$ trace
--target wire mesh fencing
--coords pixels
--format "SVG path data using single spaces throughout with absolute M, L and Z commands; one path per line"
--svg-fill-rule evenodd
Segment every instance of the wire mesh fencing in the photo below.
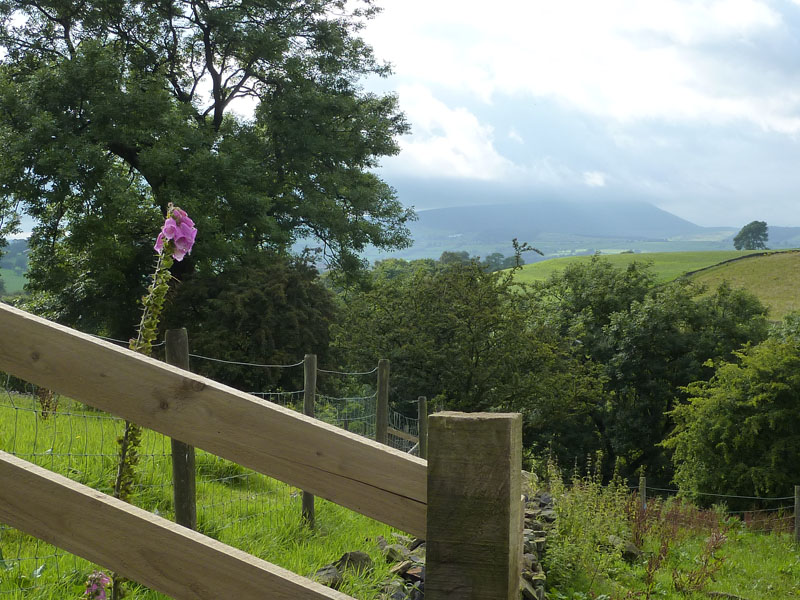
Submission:
M 419 455 L 419 419 L 404 415 L 394 410 L 390 409 L 388 415 L 388 445 L 404 452 L 416 455 Z
M 125 420 L 5 374 L 0 374 L 0 449 L 107 494 L 112 494 L 119 453 L 118 441 L 124 432 Z M 247 550 L 258 544 L 258 533 L 301 528 L 302 491 L 197 448 L 195 462 L 197 530 L 231 545 Z M 76 597 L 76 592 L 96 566 L 34 537 L 0 524 L 0 598 L 37 598 L 46 599 Z M 143 430 L 135 479 L 129 501 L 139 507 L 169 519 L 174 519 L 172 479 L 171 444 L 169 437 L 150 430 Z M 338 388 L 357 393 L 345 395 L 315 393 L 315 418 L 356 434 L 376 439 L 376 385 L 351 383 Z M 294 411 L 303 412 L 305 390 L 246 390 L 251 394 Z M 391 410 L 392 425 L 403 431 L 416 431 L 412 422 Z M 324 371 L 329 376 L 357 377 L 374 374 Z M 253 365 L 255 369 L 281 365 Z M 327 510 L 323 503 L 317 510 Z
M 112 494 L 118 461 L 118 440 L 124 431 L 125 421 L 49 391 L 5 376 L 0 382 L 0 449 L 107 494 Z M 299 490 L 202 450 L 196 450 L 196 503 L 198 530 L 231 545 L 241 547 L 245 522 L 257 519 L 259 529 L 279 528 L 299 522 L 300 506 Z M 94 567 L 88 562 L 40 540 L 0 523 L 0 597 L 50 598 L 75 597 L 75 586 L 81 585 Z M 167 436 L 144 429 L 129 502 L 150 512 L 170 519 L 174 518 L 172 479 L 171 442 Z M 292 403 L 291 393 L 272 396 L 287 405 Z
M 748 496 L 697 491 L 684 493 L 680 489 L 645 486 L 647 503 L 654 499 L 658 501 L 674 498 L 696 501 L 700 500 L 713 502 L 714 506 L 710 509 L 699 509 L 692 502 L 685 505 L 691 508 L 677 512 L 675 517 L 683 526 L 690 527 L 702 524 L 706 521 L 721 517 L 733 522 L 738 522 L 751 533 L 792 533 L 795 529 L 795 496 L 774 497 Z M 749 504 L 749 508 L 730 510 L 727 505 L 731 502 Z M 630 486 L 641 492 L 642 486 Z

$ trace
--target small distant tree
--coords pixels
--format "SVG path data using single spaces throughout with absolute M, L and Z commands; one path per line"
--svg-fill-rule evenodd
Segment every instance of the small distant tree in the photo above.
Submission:
M 472 262 L 468 251 L 461 251 L 457 252 L 453 251 L 444 251 L 439 258 L 439 262 L 443 265 L 450 265 L 457 264 L 466 265 Z
M 766 243 L 768 239 L 768 229 L 766 221 L 753 221 L 743 227 L 733 239 L 734 245 L 737 250 L 747 250 L 766 249 Z

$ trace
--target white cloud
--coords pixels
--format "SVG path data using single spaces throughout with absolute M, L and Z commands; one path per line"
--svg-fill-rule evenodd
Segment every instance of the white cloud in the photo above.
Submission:
M 583 173 L 583 181 L 587 186 L 592 187 L 605 187 L 606 183 L 606 174 L 602 172 L 598 171 L 587 171 Z
M 516 129 L 512 128 L 513 129 L 510 129 L 508 134 L 508 138 L 520 144 L 524 144 L 524 140 L 520 134 Z
M 560 0 L 556 2 L 520 2 L 516 0 L 497 0 L 490 10 L 479 0 L 395 0 L 365 31 L 378 54 L 396 64 L 397 79 L 450 88 L 491 103 L 498 94 L 548 97 L 585 112 L 622 121 L 649 119 L 701 120 L 719 124 L 743 119 L 771 131 L 800 134 L 800 80 L 795 76 L 781 77 L 757 64 L 732 64 L 721 46 L 746 51 L 758 47 L 758 42 L 780 32 L 785 25 L 780 14 L 766 2 L 755 0 L 611 0 Z
M 425 177 L 459 177 L 483 180 L 492 180 L 513 175 L 516 169 L 513 163 L 498 152 L 494 146 L 494 132 L 492 127 L 481 123 L 475 115 L 463 107 L 450 108 L 421 85 L 399 87 L 398 91 L 402 107 L 413 124 L 412 134 L 400 140 L 401 151 L 400 156 L 383 161 L 387 171 L 406 172 Z

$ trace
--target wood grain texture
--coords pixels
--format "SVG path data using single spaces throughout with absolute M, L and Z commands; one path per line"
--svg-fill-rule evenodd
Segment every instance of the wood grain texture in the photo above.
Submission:
M 426 600 L 444 600 L 454 598 L 469 600 L 517 600 L 519 596 L 521 533 L 521 414 L 476 413 L 470 414 L 443 412 L 429 416 L 428 503 L 427 556 L 425 594 Z
M 11 374 L 208 451 L 418 536 L 425 535 L 427 494 L 425 461 L 202 377 L 190 373 L 45 320 L 0 303 L 0 370 Z
M 397 429 L 392 427 L 388 427 L 387 432 L 392 435 L 413 443 L 419 442 L 419 438 L 411 434 Z
M 292 600 L 352 600 L 352 598 L 150 513 L 0 451 L 0 521 L 57 546 L 178 600 L 218 600 L 222 598 Z

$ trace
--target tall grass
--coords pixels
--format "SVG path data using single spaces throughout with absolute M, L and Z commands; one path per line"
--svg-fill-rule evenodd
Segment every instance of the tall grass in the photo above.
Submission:
M 591 473 L 564 483 L 556 470 L 550 467 L 549 478 L 558 517 L 553 530 L 548 536 L 547 549 L 543 562 L 548 577 L 549 597 L 555 600 L 630 600 L 634 599 L 697 600 L 712 597 L 752 600 L 791 600 L 800 598 L 800 548 L 789 533 L 764 533 L 751 530 L 744 521 L 726 511 L 724 505 L 703 511 L 682 498 L 650 499 L 645 509 L 639 497 L 617 482 L 607 486 Z M 642 553 L 638 558 L 623 559 L 623 551 L 628 543 L 634 543 Z
M 380 535 L 388 538 L 394 532 L 392 528 L 321 499 L 317 499 L 316 528 L 310 531 L 301 518 L 301 491 L 208 453 L 197 450 L 197 497 L 198 531 L 306 577 L 349 551 L 361 550 L 371 555 L 375 565 L 372 573 L 359 577 L 346 576 L 341 591 L 358 598 L 375 598 L 381 582 L 389 576 L 388 565 L 374 540 Z M 117 439 L 123 430 L 121 421 L 77 403 L 63 399 L 57 411 L 44 417 L 34 398 L 7 394 L 0 398 L 0 448 L 108 494 L 111 490 L 116 466 Z M 87 577 L 96 566 L 18 531 L 0 526 L 0 599 L 60 600 L 81 597 Z M 152 431 L 144 431 L 138 475 L 131 503 L 169 519 L 174 517 L 171 480 L 170 442 L 167 437 Z M 130 596 L 147 600 L 167 597 L 135 586 Z

